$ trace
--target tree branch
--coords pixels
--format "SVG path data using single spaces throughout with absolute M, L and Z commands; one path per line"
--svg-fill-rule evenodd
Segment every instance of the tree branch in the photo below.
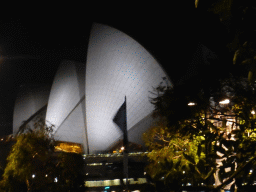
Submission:
M 215 188 L 216 189 L 220 189 L 225 186 L 232 181 L 235 177 L 236 176 L 249 164 L 256 159 L 256 157 L 252 157 L 250 160 L 243 165 L 238 168 L 236 172 L 235 170 L 235 173 L 234 173 L 225 181 L 220 185 Z

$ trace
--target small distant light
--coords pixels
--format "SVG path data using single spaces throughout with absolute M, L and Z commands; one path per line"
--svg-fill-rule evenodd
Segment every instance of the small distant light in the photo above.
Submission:
M 85 174 L 88 175 L 88 173 Z
M 162 177 L 161 180 L 164 180 L 164 177 Z
M 229 99 L 225 99 L 225 100 L 218 102 L 221 104 L 226 104 L 230 103 L 230 100 Z
M 185 171 L 183 171 L 183 174 L 185 174 Z
M 187 186 L 191 186 L 191 183 L 187 183 Z
M 191 102 L 187 104 L 189 105 L 187 106 L 194 106 L 196 104 L 192 102 Z
M 252 113 L 250 114 L 253 114 L 254 116 L 255 112 L 254 110 L 250 112 Z
M 32 178 L 35 178 L 35 174 L 34 175 L 33 173 Z
M 125 149 L 123 145 L 121 148 L 122 151 Z
M 54 180 L 54 182 L 58 182 L 58 178 L 56 177 Z
M 146 172 L 144 172 L 144 175 L 146 175 Z
M 46 177 L 48 177 L 47 173 L 45 176 Z

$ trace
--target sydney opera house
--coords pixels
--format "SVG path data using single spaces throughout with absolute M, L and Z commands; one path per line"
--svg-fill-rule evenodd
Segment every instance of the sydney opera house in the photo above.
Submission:
M 141 145 L 143 144 L 141 136 L 152 124 L 154 121 L 151 115 L 154 106 L 149 101 L 150 93 L 153 87 L 157 87 L 164 77 L 165 77 L 171 82 L 161 65 L 157 62 L 149 52 L 136 41 L 124 33 L 114 28 L 101 24 L 94 23 L 91 30 L 88 47 L 86 63 L 79 63 L 71 61 L 63 61 L 60 65 L 51 86 L 33 85 L 25 85 L 20 87 L 20 91 L 15 104 L 13 122 L 13 134 L 17 134 L 23 125 L 28 125 L 39 115 L 45 118 L 46 122 L 55 126 L 54 131 L 54 135 L 55 139 L 63 142 L 79 144 L 85 154 L 92 154 L 103 153 L 111 149 L 118 141 L 122 140 L 122 133 L 113 120 L 115 114 L 123 103 L 126 95 L 127 107 L 127 122 L 128 138 L 129 142 Z

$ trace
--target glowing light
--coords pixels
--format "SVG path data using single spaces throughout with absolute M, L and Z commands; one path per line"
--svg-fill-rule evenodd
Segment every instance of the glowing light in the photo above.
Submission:
M 47 173 L 45 176 L 46 177 L 48 177 Z
M 218 102 L 221 104 L 229 104 L 230 102 L 230 100 L 229 99 L 225 99 L 225 100 Z
M 56 177 L 54 180 L 54 182 L 58 182 L 58 178 Z
M 187 106 L 194 106 L 196 104 L 192 102 L 191 102 L 187 104 L 189 105 Z
M 121 148 L 122 151 L 125 149 L 123 145 Z
M 33 173 L 32 178 L 35 178 L 35 174 L 34 175 Z
M 253 111 L 252 109 L 251 114 L 253 114 L 254 116 L 255 113 L 254 109 Z

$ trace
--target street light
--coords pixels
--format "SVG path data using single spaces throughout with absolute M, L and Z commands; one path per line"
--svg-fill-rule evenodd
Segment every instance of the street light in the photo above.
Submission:
M 229 99 L 225 99 L 225 100 L 219 102 L 219 104 L 229 104 L 230 102 L 230 100 Z
M 187 104 L 189 105 L 187 106 L 194 106 L 196 104 L 192 102 L 191 102 Z

